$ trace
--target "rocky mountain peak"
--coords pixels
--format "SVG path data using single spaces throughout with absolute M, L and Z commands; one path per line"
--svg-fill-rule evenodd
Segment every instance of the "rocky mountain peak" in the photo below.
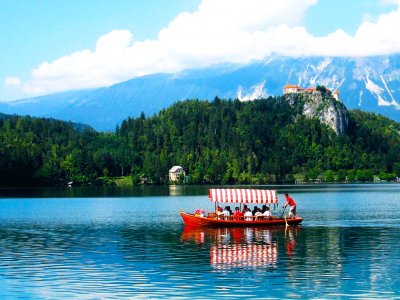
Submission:
M 310 118 L 317 118 L 324 124 L 331 128 L 339 135 L 345 134 L 348 126 L 348 113 L 344 104 L 339 100 L 335 99 L 330 91 L 322 87 L 311 92 L 303 93 L 289 93 L 284 95 L 285 100 L 292 106 L 299 106 L 303 115 Z

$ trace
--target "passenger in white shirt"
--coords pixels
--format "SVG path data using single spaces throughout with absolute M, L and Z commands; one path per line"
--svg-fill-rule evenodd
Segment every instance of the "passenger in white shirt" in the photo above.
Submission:
M 229 218 L 231 214 L 230 213 L 228 205 L 227 207 L 226 205 L 222 213 L 222 214 L 224 217 L 224 219 L 229 219 Z
M 251 210 L 248 208 L 246 212 L 244 213 L 244 217 L 246 221 L 251 221 L 253 220 L 253 216 Z
M 264 219 L 270 219 L 271 218 L 271 214 L 270 209 L 269 207 L 266 207 L 266 209 L 264 213 L 263 212 L 263 216 L 266 218 Z

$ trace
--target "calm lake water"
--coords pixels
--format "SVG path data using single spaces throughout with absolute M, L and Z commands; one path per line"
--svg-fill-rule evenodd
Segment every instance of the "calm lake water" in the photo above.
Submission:
M 16 190 L 0 189 L 0 298 L 69 299 L 120 298 L 227 298 L 396 298 L 400 299 L 400 184 L 384 184 L 380 185 L 317 185 L 269 186 L 265 188 L 276 188 L 283 203 L 283 192 L 288 191 L 298 203 L 298 213 L 305 219 L 301 227 L 283 229 L 247 228 L 239 229 L 184 229 L 179 213 L 179 207 L 189 212 L 202 207 L 208 211 L 213 208 L 207 197 L 207 187 L 197 187 L 118 189 L 30 189 Z M 281 208 L 274 213 L 281 214 Z

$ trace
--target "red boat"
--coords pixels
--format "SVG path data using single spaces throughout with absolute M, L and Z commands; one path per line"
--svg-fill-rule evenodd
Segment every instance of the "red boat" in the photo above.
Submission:
M 180 212 L 185 225 L 190 227 L 199 226 L 221 227 L 234 226 L 281 226 L 298 225 L 304 220 L 297 216 L 290 218 L 286 218 L 283 212 L 281 217 L 272 216 L 268 217 L 258 216 L 260 217 L 250 217 L 246 216 L 240 217 L 218 215 L 217 213 L 209 213 L 206 217 L 201 212 L 190 214 L 192 213 L 186 213 L 181 210 Z M 209 197 L 212 203 L 214 201 L 217 208 L 217 203 L 264 204 L 269 205 L 273 204 L 278 205 L 278 199 L 277 192 L 273 190 L 243 189 L 209 189 Z

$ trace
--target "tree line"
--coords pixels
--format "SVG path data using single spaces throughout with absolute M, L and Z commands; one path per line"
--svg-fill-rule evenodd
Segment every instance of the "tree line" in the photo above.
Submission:
M 318 120 L 305 117 L 297 109 L 290 106 L 282 96 L 246 102 L 235 100 L 222 100 L 216 97 L 213 101 L 189 100 L 179 102 L 153 116 L 146 117 L 143 113 L 138 117 L 125 119 L 116 129 L 114 133 L 97 132 L 91 128 L 51 119 L 1 115 L 0 120 L 0 186 L 29 186 L 36 185 L 47 186 L 64 185 L 70 182 L 82 185 L 91 184 L 109 184 L 116 176 L 132 176 L 132 183 L 168 184 L 168 170 L 175 165 L 180 165 L 187 170 L 189 182 L 193 184 L 255 184 L 292 182 L 299 177 L 306 181 L 321 178 L 326 181 L 370 181 L 377 175 L 382 179 L 390 180 L 400 175 L 400 124 L 382 116 L 357 110 L 349 111 L 349 123 L 347 134 L 339 136 Z

